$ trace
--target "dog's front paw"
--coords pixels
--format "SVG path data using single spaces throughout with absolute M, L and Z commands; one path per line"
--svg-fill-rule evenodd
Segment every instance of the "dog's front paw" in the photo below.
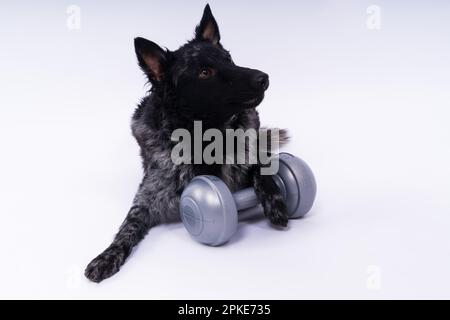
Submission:
M 276 208 L 267 213 L 267 217 L 268 217 L 272 224 L 277 225 L 275 226 L 287 227 L 288 223 L 288 217 L 287 210 Z
M 85 276 L 90 280 L 94 282 L 98 283 L 105 279 L 110 277 L 118 272 L 125 259 L 124 255 L 122 251 L 117 249 L 108 248 L 108 249 L 91 261 L 88 265 L 85 271 Z
M 254 177 L 253 185 L 256 193 L 263 207 L 264 211 L 264 215 L 270 220 L 272 224 L 277 226 L 286 227 L 289 219 L 287 207 L 284 199 L 279 188 L 271 176 L 257 174 Z
M 265 214 L 272 224 L 277 226 L 286 227 L 288 223 L 289 218 L 286 205 L 284 201 L 281 196 L 277 195 L 272 195 L 274 196 L 269 196 L 267 200 L 263 204 Z
M 278 210 L 273 210 L 268 216 L 268 217 L 272 224 L 277 225 L 275 226 L 287 227 L 288 223 L 288 217 L 286 213 Z

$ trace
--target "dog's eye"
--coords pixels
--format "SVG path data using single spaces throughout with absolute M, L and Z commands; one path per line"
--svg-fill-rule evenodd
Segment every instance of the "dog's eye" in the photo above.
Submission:
M 207 79 L 211 77 L 214 74 L 214 70 L 210 68 L 205 68 L 201 69 L 201 70 L 199 74 L 199 78 L 202 79 Z

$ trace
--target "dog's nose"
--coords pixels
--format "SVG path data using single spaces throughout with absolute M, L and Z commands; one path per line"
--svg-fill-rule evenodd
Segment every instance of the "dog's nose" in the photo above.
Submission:
M 258 72 L 253 78 L 253 86 L 257 89 L 266 91 L 269 86 L 269 77 L 266 73 L 260 72 Z

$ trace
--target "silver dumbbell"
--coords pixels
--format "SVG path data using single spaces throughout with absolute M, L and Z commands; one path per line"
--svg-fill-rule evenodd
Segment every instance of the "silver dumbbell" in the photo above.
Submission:
M 196 176 L 182 193 L 180 201 L 180 210 L 181 218 L 187 230 L 193 238 L 202 243 L 213 246 L 217 246 L 226 243 L 237 230 L 238 221 L 258 216 L 263 216 L 263 209 L 257 197 L 253 188 L 248 188 L 232 193 L 220 178 L 213 176 Z M 314 176 L 308 165 L 302 160 L 288 153 L 282 153 L 278 154 L 279 166 L 278 173 L 272 177 L 280 190 L 286 202 L 289 218 L 293 219 L 302 217 L 311 209 L 316 195 L 316 184 Z

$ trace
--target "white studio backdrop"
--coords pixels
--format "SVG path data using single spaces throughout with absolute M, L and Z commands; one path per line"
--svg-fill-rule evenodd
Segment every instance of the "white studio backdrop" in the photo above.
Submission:
M 117 275 L 97 286 L 83 277 L 85 265 L 108 245 L 128 210 L 141 177 L 139 151 L 129 129 L 131 113 L 148 88 L 134 56 L 133 37 L 143 36 L 173 50 L 191 38 L 206 2 L 200 1 L 78 1 L 0 2 L 0 215 L 0 250 L 2 254 L 0 270 L 0 298 L 169 298 L 190 299 L 213 298 L 293 299 L 306 298 L 450 298 L 450 165 L 450 3 L 446 1 L 247 1 L 209 1 L 221 31 L 222 40 L 237 64 L 260 69 L 270 74 L 271 85 L 259 110 L 264 125 L 288 128 L 293 141 L 284 149 L 301 157 L 312 167 L 318 182 L 318 196 L 312 213 L 304 219 L 291 222 L 288 231 L 276 231 L 265 221 L 242 224 L 231 244 L 218 248 L 205 247 L 191 240 L 181 224 L 157 227 L 150 232 Z

